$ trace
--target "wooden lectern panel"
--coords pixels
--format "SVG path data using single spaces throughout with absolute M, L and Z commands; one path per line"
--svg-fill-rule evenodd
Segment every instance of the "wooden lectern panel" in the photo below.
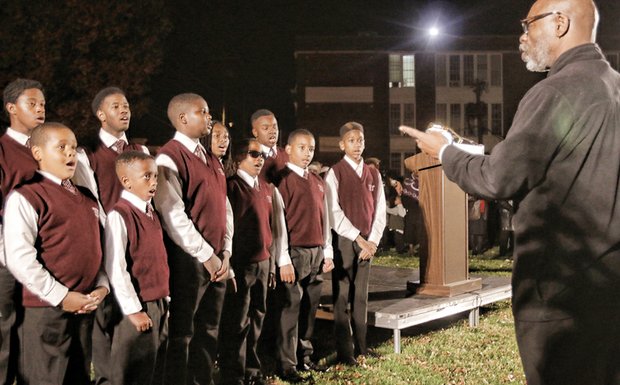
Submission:
M 440 165 L 439 161 L 422 153 L 406 159 L 405 164 L 407 168 L 418 173 L 419 183 L 419 200 L 425 228 L 425 235 L 422 239 L 427 241 L 420 249 L 420 284 L 416 291 L 425 294 L 444 296 L 450 296 L 481 288 L 481 279 L 469 279 L 468 267 L 467 204 L 466 194 L 454 183 L 448 180 Z

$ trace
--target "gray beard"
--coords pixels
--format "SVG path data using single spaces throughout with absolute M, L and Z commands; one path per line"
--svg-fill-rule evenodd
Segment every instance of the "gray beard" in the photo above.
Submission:
M 547 64 L 548 60 L 549 45 L 548 41 L 540 41 L 534 49 L 530 45 L 530 50 L 525 51 L 527 56 L 526 63 L 526 67 L 529 71 L 534 72 L 547 72 L 549 69 Z

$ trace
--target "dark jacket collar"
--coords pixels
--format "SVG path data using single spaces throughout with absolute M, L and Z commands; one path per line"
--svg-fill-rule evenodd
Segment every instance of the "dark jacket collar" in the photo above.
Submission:
M 547 77 L 551 76 L 558 72 L 568 65 L 575 62 L 581 61 L 600 60 L 605 58 L 599 46 L 594 43 L 586 43 L 570 49 L 561 54 L 554 64 L 551 67 Z

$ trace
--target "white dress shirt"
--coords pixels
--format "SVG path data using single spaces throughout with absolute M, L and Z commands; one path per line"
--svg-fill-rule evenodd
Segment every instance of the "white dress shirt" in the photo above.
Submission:
M 196 258 L 203 263 L 213 256 L 214 249 L 202 236 L 186 213 L 182 193 L 182 182 L 179 175 L 177 166 L 171 158 L 164 154 L 159 154 L 156 158 L 159 174 L 157 191 L 154 200 L 162 221 L 162 226 L 170 238 L 188 254 Z M 232 238 L 234 230 L 232 207 L 226 197 L 226 231 L 223 249 L 232 254 Z M 198 146 L 202 147 L 200 143 L 177 131 L 172 139 L 179 142 L 193 153 Z
M 78 147 L 76 156 L 77 160 L 76 170 L 72 180 L 74 184 L 88 188 L 95 197 L 99 203 L 100 215 L 101 224 L 105 226 L 106 218 L 106 214 L 102 204 L 99 202 L 99 188 L 97 184 L 94 171 L 91 166 L 89 159 L 83 147 Z M 120 138 L 117 138 L 103 129 L 104 128 L 100 128 L 99 133 L 99 138 L 104 145 L 109 148 L 117 142 L 117 140 L 123 140 L 127 146 L 128 142 L 125 132 Z M 141 146 L 143 152 L 150 155 L 148 148 L 144 146 Z
M 260 144 L 261 148 L 261 151 L 269 157 L 277 157 L 278 152 L 277 147 L 277 145 L 276 145 L 272 147 L 265 146 L 267 145 Z M 272 155 L 271 153 L 272 151 Z
M 11 225 L 4 228 L 5 248 L 7 258 L 7 266 L 16 279 L 22 283 L 26 288 L 43 300 L 55 306 L 59 305 L 68 293 L 69 289 L 56 280 L 50 273 L 37 259 L 37 250 L 34 246 L 38 235 L 38 216 L 35 210 L 27 199 L 17 191 L 13 191 L 8 197 L 5 207 L 4 220 Z M 103 286 L 109 290 L 108 280 L 102 268 L 98 274 L 95 287 Z M 46 172 L 38 171 L 42 175 L 60 186 L 60 179 Z
M 126 252 L 128 241 L 127 228 L 123 218 L 117 211 L 113 210 L 107 216 L 105 231 L 105 269 L 119 305 L 124 315 L 129 315 L 142 311 L 142 306 L 136 291 L 131 280 L 131 276 L 127 269 Z M 142 212 L 146 213 L 146 209 L 147 203 L 134 194 L 126 190 L 122 190 L 121 196 Z
M 327 195 L 325 192 L 324 197 L 323 224 L 324 222 L 323 235 L 324 239 L 323 250 L 324 258 L 333 259 L 333 252 L 331 232 L 329 210 Z M 304 169 L 289 162 L 288 161 L 287 167 L 298 175 L 304 178 L 304 173 L 308 173 L 308 177 L 310 178 L 310 173 L 308 169 Z M 283 266 L 292 263 L 289 256 L 288 261 L 284 258 L 281 258 L 283 263 L 278 262 L 278 266 Z M 281 203 L 285 210 L 284 202 Z
M 272 242 L 270 248 L 270 254 L 275 260 L 278 266 L 283 266 L 291 263 L 290 253 L 289 255 L 288 237 L 284 212 L 284 206 L 283 199 L 277 187 L 273 186 L 272 207 L 272 222 L 271 220 Z M 238 168 L 237 175 L 246 183 L 252 187 L 258 182 L 258 178 L 250 176 L 248 173 Z
M 9 127 L 6 131 L 6 135 L 13 139 L 25 147 L 27 142 L 30 137 Z M 3 225 L 2 221 L 0 221 L 0 264 L 6 267 L 6 260 L 4 248 Z
M 345 215 L 339 203 L 338 190 L 339 183 L 332 168 L 328 172 L 325 178 L 328 200 L 330 204 L 331 221 L 332 227 L 336 233 L 354 242 L 360 232 Z M 379 175 L 378 185 L 374 187 L 379 189 L 371 231 L 368 240 L 378 245 L 381 239 L 386 223 L 386 201 L 381 176 Z M 357 175 L 361 178 L 363 169 L 363 159 L 357 164 L 345 154 L 344 158 L 347 163 L 355 170 Z

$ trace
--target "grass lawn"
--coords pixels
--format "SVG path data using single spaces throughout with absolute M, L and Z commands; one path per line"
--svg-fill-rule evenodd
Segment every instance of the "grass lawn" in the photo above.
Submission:
M 374 353 L 368 357 L 359 358 L 359 367 L 348 367 L 334 364 L 335 352 L 331 322 L 318 320 L 315 332 L 316 356 L 330 368 L 325 373 L 311 373 L 315 383 L 329 385 L 351 385 L 355 384 L 382 385 L 418 384 L 424 385 L 463 384 L 479 385 L 490 384 L 525 384 L 524 377 L 514 335 L 514 324 L 508 300 L 482 308 L 480 322 L 477 328 L 468 327 L 467 313 L 403 330 L 402 335 L 402 354 L 394 354 L 391 330 L 369 327 L 368 342 Z M 497 258 L 497 249 L 493 249 L 482 255 L 470 258 L 470 271 L 477 275 L 510 275 L 512 260 Z M 419 261 L 415 257 L 384 254 L 375 258 L 374 265 L 401 267 L 419 267 Z M 270 384 L 287 384 L 274 377 L 270 377 Z

